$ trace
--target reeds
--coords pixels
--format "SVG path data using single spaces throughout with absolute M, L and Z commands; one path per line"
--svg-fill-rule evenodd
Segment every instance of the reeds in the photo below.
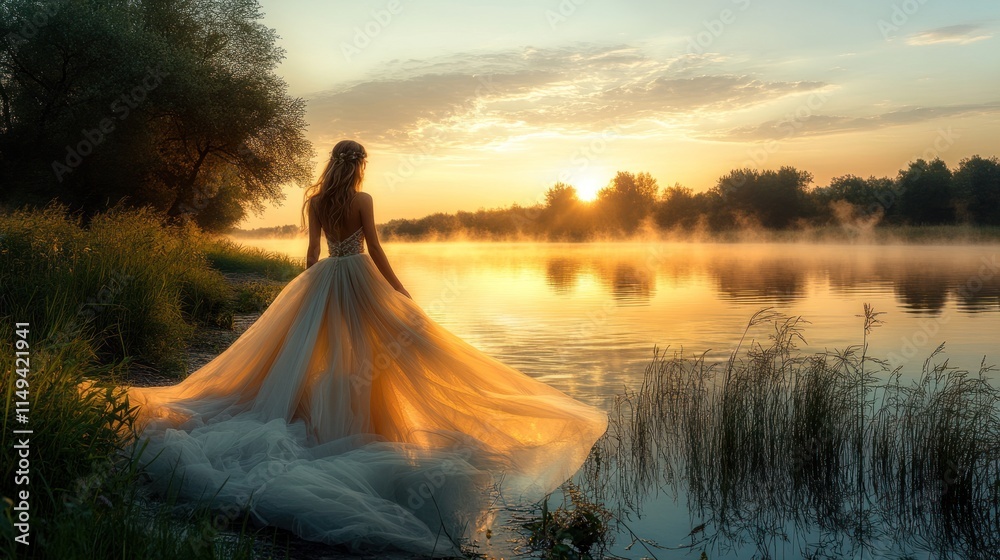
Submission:
M 751 543 L 766 557 L 791 538 L 803 556 L 836 549 L 838 555 L 869 555 L 889 541 L 900 550 L 928 550 L 945 556 L 990 557 L 1000 545 L 1000 387 L 989 380 L 986 362 L 975 375 L 939 362 L 941 347 L 925 362 L 918 378 L 906 383 L 902 370 L 890 371 L 885 363 L 868 355 L 868 337 L 879 324 L 878 313 L 866 306 L 861 320 L 862 344 L 837 352 L 809 356 L 797 350 L 804 321 L 764 310 L 752 318 L 747 334 L 765 324 L 773 328 L 767 344 L 743 341 L 725 363 L 707 364 L 704 356 L 656 353 L 638 390 L 626 390 L 616 401 L 608 434 L 600 441 L 586 467 L 585 488 L 593 499 L 619 505 L 618 518 L 641 510 L 643 499 L 656 491 L 685 495 L 692 518 L 706 520 L 705 538 L 698 546 L 715 545 L 717 552 Z

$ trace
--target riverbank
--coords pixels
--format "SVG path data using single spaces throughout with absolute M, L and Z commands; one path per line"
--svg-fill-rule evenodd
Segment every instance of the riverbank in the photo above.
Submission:
M 22 372 L 0 378 L 0 389 L 10 406 L 17 402 L 18 417 L 5 417 L 0 442 L 7 450 L 15 444 L 13 430 L 29 430 L 27 458 L 4 454 L 0 463 L 0 492 L 4 514 L 0 518 L 0 556 L 23 558 L 65 558 L 236 559 L 261 557 L 258 536 L 243 519 L 226 519 L 207 509 L 177 510 L 167 501 L 150 500 L 144 493 L 130 444 L 134 437 L 135 411 L 109 388 L 143 377 L 147 384 L 175 382 L 239 333 L 222 334 L 265 308 L 279 288 L 302 267 L 286 257 L 243 247 L 189 228 L 168 225 L 149 211 L 114 211 L 92 218 L 86 225 L 60 207 L 42 210 L 0 214 L 0 332 L 7 349 L 0 356 L 0 365 L 8 372 Z M 225 273 L 258 276 L 232 282 Z M 219 333 L 203 342 L 199 338 L 208 331 Z M 14 477 L 18 469 L 28 474 Z

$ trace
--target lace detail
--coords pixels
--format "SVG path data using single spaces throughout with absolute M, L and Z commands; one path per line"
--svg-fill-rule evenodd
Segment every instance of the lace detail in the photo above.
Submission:
M 328 237 L 329 256 L 336 257 L 348 256 L 362 253 L 364 249 L 364 241 L 363 230 L 360 228 L 342 241 L 335 241 Z

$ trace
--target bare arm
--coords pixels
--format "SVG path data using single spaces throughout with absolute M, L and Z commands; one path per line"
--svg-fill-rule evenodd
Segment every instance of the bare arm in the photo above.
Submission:
M 310 202 L 308 209 L 308 227 L 309 243 L 306 258 L 306 267 L 307 269 L 318 262 L 320 253 L 321 226 L 314 204 Z
M 357 193 L 363 231 L 368 247 L 369 253 L 376 266 L 388 282 L 398 291 L 407 297 L 411 297 L 394 273 L 382 248 L 376 232 L 372 198 L 368 193 Z

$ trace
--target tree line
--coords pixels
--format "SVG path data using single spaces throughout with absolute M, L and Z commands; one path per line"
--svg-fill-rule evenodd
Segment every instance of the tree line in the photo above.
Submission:
M 788 166 L 776 170 L 736 169 L 719 178 L 715 185 L 701 193 L 678 184 L 662 189 L 649 173 L 619 171 L 593 202 L 581 201 L 574 186 L 560 182 L 549 188 L 540 204 L 446 214 L 441 212 L 417 219 L 395 219 L 381 226 L 385 238 L 410 239 L 461 234 L 473 238 L 503 238 L 520 237 L 575 241 L 608 236 L 632 236 L 644 228 L 668 232 L 721 232 L 749 228 L 784 230 L 862 222 L 873 224 L 931 226 L 963 223 L 986 226 L 1000 226 L 1000 161 L 995 157 L 975 156 L 962 160 L 955 169 L 950 169 L 941 159 L 913 161 L 894 177 L 860 177 L 852 174 L 835 177 L 825 186 L 813 186 L 813 174 Z

